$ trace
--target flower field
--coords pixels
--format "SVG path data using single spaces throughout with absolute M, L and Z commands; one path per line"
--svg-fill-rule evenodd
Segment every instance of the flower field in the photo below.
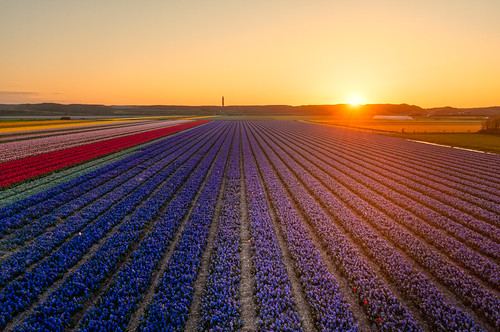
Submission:
M 0 202 L 7 202 L 0 209 L 0 330 L 15 331 L 239 331 L 500 331 L 500 156 L 430 145 L 363 132 L 293 121 L 175 121 L 137 121 L 134 126 L 122 123 L 92 131 L 75 126 L 76 133 L 57 130 L 18 140 L 1 142 Z M 39 179 L 37 186 L 18 182 L 91 159 L 93 161 Z M 140 144 L 137 150 L 112 155 L 108 154 Z
M 188 122 L 179 120 L 173 121 L 157 123 L 105 130 L 65 135 L 58 135 L 45 138 L 38 138 L 0 144 L 0 169 L 0 188 L 83 162 L 126 148 L 152 140 L 205 123 L 207 121 L 200 121 Z
M 99 142 L 110 139 L 163 128 L 178 125 L 189 121 L 177 120 L 176 121 L 160 122 L 153 122 L 145 124 L 131 123 L 126 126 L 117 126 L 116 124 L 110 128 L 108 127 L 104 129 L 93 127 L 82 132 L 73 130 L 68 132 L 54 132 L 50 137 L 36 136 L 28 136 L 29 139 L 19 139 L 24 137 L 17 137 L 16 141 L 12 142 L 6 142 L 1 145 L 0 163 L 61 150 L 96 142 Z

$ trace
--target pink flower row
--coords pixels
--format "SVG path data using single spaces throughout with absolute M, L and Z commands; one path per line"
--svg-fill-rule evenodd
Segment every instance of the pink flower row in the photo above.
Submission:
M 39 129 L 22 131 L 14 132 L 10 132 L 0 133 L 0 143 L 5 142 L 21 140 L 28 139 L 40 138 L 49 136 L 69 134 L 88 131 L 97 130 L 101 130 L 111 128 L 134 126 L 141 124 L 151 123 L 155 121 L 146 121 L 136 120 L 138 121 L 118 122 L 107 122 L 99 124 L 89 125 L 74 126 L 72 127 Z
M 102 130 L 95 132 L 91 131 L 60 136 L 54 136 L 11 142 L 0 144 L 0 162 L 6 162 L 46 153 L 70 148 L 86 144 L 97 142 L 129 135 L 168 127 L 188 122 L 188 120 L 172 120 L 170 121 L 162 121 L 146 124 L 140 124 L 129 127 L 124 127 Z

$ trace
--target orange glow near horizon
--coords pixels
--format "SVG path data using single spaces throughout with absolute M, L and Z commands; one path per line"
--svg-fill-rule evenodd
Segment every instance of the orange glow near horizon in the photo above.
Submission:
M 357 107 L 364 104 L 364 100 L 363 96 L 359 93 L 354 93 L 350 94 L 347 100 L 347 103 L 352 107 Z
M 498 82 L 500 75 L 500 0 L 456 0 L 405 2 L 393 0 L 313 1 L 285 0 L 266 1 L 218 0 L 208 2 L 132 1 L 67 1 L 5 0 L 0 11 L 0 103 L 48 102 L 120 105 L 158 104 L 179 105 L 219 105 L 221 96 L 226 96 L 226 105 L 287 104 L 292 105 L 345 103 L 353 91 L 363 92 L 363 98 L 351 103 L 405 103 L 428 107 L 450 106 L 461 107 L 500 106 L 500 92 Z

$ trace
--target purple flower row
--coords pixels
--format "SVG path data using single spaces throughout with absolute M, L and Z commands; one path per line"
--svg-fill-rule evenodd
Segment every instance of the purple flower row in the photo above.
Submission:
M 257 140 L 261 144 L 273 167 L 279 176 L 286 185 L 290 194 L 297 203 L 299 207 L 309 219 L 308 221 L 317 234 L 321 243 L 326 249 L 331 259 L 347 280 L 369 320 L 376 321 L 380 318 L 380 329 L 385 330 L 396 330 L 421 331 L 419 326 L 408 311 L 392 293 L 385 283 L 378 276 L 355 248 L 349 239 L 325 212 L 321 206 L 293 173 L 283 162 L 277 153 L 271 149 L 257 136 Z
M 390 221 L 387 217 L 373 206 L 377 206 L 399 222 L 420 230 L 420 234 L 425 235 L 425 230 L 424 224 L 403 209 L 396 206 L 378 194 L 352 180 L 355 176 L 347 180 L 344 175 L 327 164 L 322 162 L 304 150 L 301 150 L 302 156 L 284 147 L 285 152 L 289 154 L 324 184 L 334 193 L 372 224 L 382 233 L 433 274 L 442 282 L 467 303 L 471 303 L 479 314 L 495 321 L 500 315 L 500 302 L 491 292 L 460 269 L 446 260 L 438 253 L 427 246 L 410 233 L 396 223 Z M 497 265 L 483 259 L 484 266 L 477 268 L 483 268 L 486 280 L 494 285 L 498 285 L 500 274 Z M 463 256 L 461 262 L 472 268 L 474 267 L 474 260 L 482 258 L 469 251 L 469 256 Z M 303 158 L 308 154 L 314 164 Z M 300 146 L 300 142 L 290 141 L 293 145 Z M 457 248 L 460 243 L 454 243 Z M 500 324 L 500 319 L 494 324 Z M 349 191 L 356 192 L 358 196 Z M 349 185 L 349 190 L 344 186 Z
M 498 161 L 500 161 L 500 156 L 469 151 L 465 150 L 439 146 L 432 144 L 427 144 L 380 135 L 373 136 L 373 134 L 358 132 L 350 140 L 365 143 L 376 148 L 381 148 L 386 151 L 391 151 L 403 157 L 409 156 L 411 159 L 420 160 L 426 163 L 430 162 L 437 167 L 454 167 L 462 168 L 462 164 L 469 170 L 477 168 L 479 172 L 489 175 L 491 171 L 491 167 L 499 171 Z M 448 152 L 443 155 L 443 148 Z M 328 133 L 328 130 L 323 131 Z M 310 128 L 317 128 L 315 126 Z
M 159 153 L 168 149 L 177 150 L 178 144 L 182 143 L 186 139 L 195 137 L 206 130 L 213 128 L 212 123 L 203 129 L 199 128 L 184 132 L 166 139 L 164 145 L 153 144 L 142 150 L 146 153 L 138 155 L 135 154 L 60 185 L 38 194 L 32 196 L 0 209 L 0 218 L 3 222 L 0 226 L 0 235 L 4 234 L 29 223 L 45 214 L 50 213 L 64 204 L 70 203 L 81 196 L 91 191 L 115 177 L 126 170 L 137 166 L 142 168 L 146 167 L 140 165 Z
M 200 165 L 194 171 L 180 191 L 172 199 L 160 216 L 152 229 L 139 244 L 127 262 L 119 271 L 114 279 L 114 283 L 104 292 L 95 306 L 89 309 L 82 320 L 81 330 L 107 330 L 112 331 L 125 330 L 131 314 L 150 282 L 154 270 L 170 245 L 173 237 L 188 209 L 219 148 L 219 143 L 207 153 Z M 207 141 L 207 145 L 213 144 Z
M 496 196 L 487 193 L 487 200 L 469 195 L 469 200 L 463 199 L 467 194 L 449 188 L 443 185 L 438 185 L 422 176 L 423 172 L 415 173 L 410 166 L 403 169 L 391 166 L 387 161 L 374 161 L 371 155 L 363 153 L 363 151 L 346 152 L 348 147 L 341 150 L 337 146 L 336 150 L 329 148 L 337 155 L 345 159 L 353 160 L 367 169 L 373 170 L 380 174 L 411 188 L 411 189 L 420 194 L 419 199 L 423 201 L 428 205 L 432 206 L 438 209 L 447 203 L 447 209 L 445 208 L 444 213 L 456 218 L 456 214 L 464 214 L 456 210 L 457 209 L 496 224 L 500 227 L 500 220 L 498 220 L 499 205 L 494 202 Z M 473 227 L 488 227 L 483 225 L 474 226 L 479 222 L 472 219 L 469 223 L 473 223 Z M 328 150 L 328 146 L 322 145 L 321 147 Z M 489 233 L 488 228 L 484 232 Z M 426 174 L 431 174 L 428 170 Z
M 158 161 L 170 155 L 169 159 L 173 160 L 181 154 L 183 150 L 175 152 L 183 146 L 181 143 L 172 147 L 169 145 L 155 150 L 155 155 L 148 153 L 133 159 L 133 162 L 121 163 L 115 163 L 114 168 L 98 177 L 94 181 L 86 183 L 86 188 L 95 188 L 85 193 L 78 191 L 73 194 L 78 195 L 74 200 L 68 200 L 74 196 L 64 193 L 64 199 L 59 201 L 53 200 L 38 204 L 35 208 L 31 208 L 13 217 L 8 218 L 7 220 L 17 220 L 9 225 L 21 225 L 28 221 L 28 224 L 22 228 L 17 230 L 10 230 L 13 232 L 8 237 L 0 241 L 0 250 L 10 250 L 16 245 L 20 245 L 44 232 L 46 228 L 55 225 L 58 221 L 66 219 L 75 211 L 82 209 L 90 209 L 94 214 L 99 210 L 103 210 L 105 205 L 109 205 L 110 201 L 105 201 L 107 204 L 97 202 L 93 205 L 99 205 L 99 208 L 88 206 L 103 196 L 135 176 Z M 67 201 L 65 204 L 56 208 L 56 205 L 64 202 Z M 186 138 L 186 144 L 190 141 Z
M 220 189 L 224 176 L 224 171 L 232 141 L 234 133 L 234 125 L 232 125 L 219 154 L 215 160 L 212 171 L 206 181 L 194 206 L 193 210 L 169 261 L 159 284 L 155 290 L 155 294 L 151 303 L 146 310 L 143 320 L 139 326 L 139 331 L 157 331 L 161 330 L 176 331 L 182 331 L 187 321 L 188 312 L 193 298 L 194 290 L 194 283 L 197 278 L 202 256 L 205 250 L 217 202 Z M 198 186 L 188 195 L 179 196 L 184 200 L 184 207 L 186 211 L 202 181 L 205 176 L 198 174 Z M 212 155 L 209 159 L 213 159 L 216 154 L 215 150 Z
M 357 149 L 351 153 L 355 156 L 362 156 L 366 161 L 389 174 L 394 175 L 401 176 L 406 178 L 410 177 L 415 181 L 428 187 L 447 194 L 448 195 L 465 200 L 470 203 L 480 206 L 494 212 L 500 212 L 498 205 L 500 202 L 500 196 L 495 189 L 467 180 L 466 180 L 443 173 L 439 173 L 428 169 L 424 171 L 417 168 L 408 163 L 403 164 L 395 162 L 388 163 L 387 160 L 384 162 L 373 160 L 373 155 Z
M 200 313 L 201 319 L 199 327 L 200 331 L 214 330 L 219 331 L 238 331 L 242 323 L 240 303 L 240 254 L 240 203 L 241 190 L 240 181 L 241 177 L 240 170 L 240 133 L 239 128 L 233 139 L 233 146 L 230 154 L 226 173 L 225 190 L 223 194 L 223 201 L 218 222 L 218 228 L 209 265 L 209 271 L 206 284 L 205 284 L 200 306 Z
M 317 248 L 291 202 L 288 198 L 284 189 L 262 151 L 258 146 L 254 138 L 250 136 L 250 141 L 255 155 L 255 159 L 261 172 L 282 229 L 291 255 L 295 262 L 296 270 L 306 295 L 306 299 L 312 311 L 314 324 L 320 331 L 356 331 L 360 328 L 355 321 L 350 307 L 340 289 L 333 275 L 331 275 L 322 259 Z
M 175 163 L 148 179 L 152 171 L 147 170 L 143 178 L 140 174 L 130 183 L 144 183 L 132 193 L 124 191 L 129 195 L 123 198 L 123 192 L 119 191 L 106 199 L 118 203 L 109 210 L 102 214 L 94 221 L 85 227 L 89 221 L 81 217 L 74 218 L 67 227 L 62 227 L 61 232 L 54 232 L 53 237 L 66 237 L 80 229 L 81 231 L 42 261 L 26 274 L 8 284 L 0 293 L 1 306 L 0 319 L 0 327 L 3 327 L 13 314 L 23 310 L 33 301 L 44 288 L 51 284 L 73 265 L 82 258 L 84 253 L 101 238 L 107 234 L 115 225 L 122 223 L 125 217 L 134 211 L 137 206 L 142 206 L 132 217 L 124 222 L 121 227 L 125 232 L 130 226 L 135 232 L 159 206 L 158 204 L 165 196 L 160 195 L 173 195 L 175 188 L 181 185 L 193 167 L 193 160 L 199 160 L 203 155 L 204 151 L 198 151 L 190 161 L 190 165 L 185 165 L 176 172 L 169 183 L 164 183 L 166 179 L 182 165 Z M 163 182 L 164 191 L 160 191 L 157 197 L 152 197 L 142 205 L 143 201 Z M 208 149 L 202 140 L 202 150 Z M 94 271 L 105 272 L 97 270 L 94 266 Z
M 124 197 L 154 175 L 169 166 L 163 173 L 166 177 L 171 174 L 194 153 L 206 143 L 201 138 L 179 150 L 169 149 L 165 152 L 160 149 L 141 154 L 149 156 L 145 163 L 128 165 L 130 170 L 96 189 L 110 190 L 107 194 L 95 200 L 84 201 L 88 206 L 84 208 L 78 202 L 72 201 L 62 207 L 62 211 L 66 212 L 66 206 L 69 206 L 69 210 L 78 211 L 78 213 L 59 225 L 54 229 L 46 233 L 0 264 L 0 286 L 4 284 L 23 271 L 30 265 L 41 259 L 62 243 L 70 236 L 95 219 L 115 204 L 117 199 Z M 20 230 L 26 230 L 27 235 L 40 233 L 44 231 L 44 227 L 54 224 L 59 220 L 66 218 L 70 214 L 60 215 L 57 210 L 52 214 L 44 216 L 27 227 Z M 117 186 L 113 182 L 121 183 L 128 181 L 125 185 Z M 12 238 L 20 241 L 24 238 Z M 151 155 L 157 153 L 156 157 Z
M 242 142 L 242 148 L 244 163 L 244 175 L 247 197 L 247 205 L 251 236 L 253 257 L 253 264 L 255 271 L 255 298 L 257 305 L 258 328 L 265 331 L 297 331 L 302 330 L 302 325 L 291 290 L 291 284 L 284 265 L 272 222 L 269 213 L 263 190 L 260 184 L 257 167 L 253 159 L 248 140 L 245 133 L 243 133 Z
M 437 246 L 451 257 L 475 272 L 475 274 L 496 286 L 500 283 L 500 270 L 498 266 L 441 231 L 428 224 L 436 225 L 473 246 L 479 248 L 481 252 L 498 258 L 500 254 L 500 245 L 476 233 L 422 205 L 418 202 L 408 198 L 412 196 L 412 190 L 374 172 L 359 166 L 365 163 L 346 161 L 341 155 L 330 153 L 319 144 L 307 143 L 304 138 L 300 141 L 294 140 L 293 144 L 287 143 L 293 139 L 285 135 L 277 141 L 280 146 L 285 145 L 299 153 L 298 158 L 306 158 L 311 161 L 322 170 L 330 174 L 335 174 L 335 178 L 354 191 L 359 195 L 364 196 L 372 204 L 385 211 L 401 224 L 403 224 L 425 238 L 428 242 Z M 279 138 L 274 131 L 273 137 Z M 309 152 L 314 150 L 314 155 Z M 396 187 L 399 191 L 393 191 Z M 399 193 L 403 192 L 406 196 Z
M 489 180 L 481 180 L 476 174 L 470 175 L 464 175 L 461 171 L 469 172 L 467 168 L 463 166 L 455 172 L 451 172 L 442 165 L 435 167 L 429 164 L 433 161 L 419 162 L 413 158 L 413 154 L 407 157 L 395 154 L 394 151 L 396 147 L 389 149 L 375 146 L 372 141 L 382 139 L 377 136 L 373 137 L 370 142 L 361 144 L 354 138 L 358 135 L 349 135 L 350 140 L 343 139 L 337 135 L 334 136 L 323 134 L 315 127 L 308 126 L 300 128 L 301 138 L 308 137 L 317 143 L 321 143 L 323 147 L 334 151 L 343 155 L 349 155 L 356 158 L 362 156 L 366 162 L 387 170 L 404 176 L 408 175 L 413 179 L 418 181 L 420 178 L 431 180 L 424 183 L 438 190 L 446 190 L 451 193 L 455 192 L 452 188 L 480 198 L 484 201 L 500 202 L 500 194 L 498 194 L 500 187 L 491 187 L 492 181 L 495 177 L 492 169 L 489 169 Z M 458 198 L 464 198 L 464 194 L 459 194 Z M 492 207 L 491 203 L 488 203 L 488 210 Z M 455 167 L 457 165 L 446 165 Z
M 313 135 L 324 138 L 330 141 L 341 145 L 348 143 L 351 148 L 354 147 L 359 151 L 363 153 L 370 153 L 372 156 L 371 160 L 377 160 L 381 162 L 391 161 L 399 164 L 403 164 L 411 169 L 418 169 L 424 172 L 431 171 L 437 176 L 447 178 L 456 181 L 456 179 L 463 179 L 478 186 L 482 186 L 482 190 L 489 188 L 493 188 L 500 189 L 500 182 L 494 173 L 500 171 L 497 166 L 500 161 L 500 157 L 489 155 L 483 159 L 482 154 L 473 152 L 466 152 L 467 157 L 473 160 L 472 164 L 467 162 L 464 158 L 449 160 L 446 158 L 458 150 L 450 148 L 437 147 L 430 145 L 411 142 L 399 139 L 389 138 L 384 136 L 359 133 L 353 135 L 351 130 L 348 135 L 339 135 L 338 129 L 319 129 L 318 126 L 302 125 L 300 129 L 303 131 L 310 131 Z M 443 149 L 446 149 L 446 153 L 443 153 Z
M 416 167 L 413 163 L 409 162 L 401 163 L 399 158 L 395 159 L 391 156 L 386 156 L 381 160 L 371 151 L 367 149 L 354 146 L 351 142 L 340 144 L 336 144 L 334 147 L 326 143 L 322 143 L 322 148 L 332 152 L 345 158 L 353 158 L 358 161 L 361 157 L 365 167 L 375 169 L 378 173 L 386 175 L 394 180 L 410 186 L 438 200 L 442 200 L 447 203 L 461 210 L 467 211 L 491 222 L 496 222 L 500 226 L 500 222 L 494 213 L 498 214 L 500 211 L 500 197 L 498 189 L 494 189 L 490 187 L 456 177 L 442 171 L 438 172 L 429 169 Z M 305 139 L 308 135 L 302 134 L 301 139 Z M 318 141 L 313 139 L 314 142 Z
M 313 194 L 325 207 L 331 215 L 335 216 L 354 240 L 361 245 L 364 249 L 401 288 L 405 293 L 421 310 L 427 317 L 431 325 L 437 328 L 444 327 L 474 329 L 478 328 L 470 316 L 454 306 L 444 298 L 437 287 L 424 275 L 416 269 L 388 243 L 366 224 L 366 219 L 380 228 L 394 226 L 386 218 L 379 218 L 371 206 L 352 195 L 336 181 L 318 168 L 303 159 L 298 162 L 292 158 L 276 144 L 270 143 L 270 147 L 277 152 L 287 165 L 301 180 Z M 351 199 L 348 206 L 331 193 L 333 192 L 343 199 Z M 363 216 L 364 221 L 350 210 L 355 207 L 359 215 Z M 362 206 L 353 206 L 354 202 Z M 315 178 L 320 178 L 321 182 Z

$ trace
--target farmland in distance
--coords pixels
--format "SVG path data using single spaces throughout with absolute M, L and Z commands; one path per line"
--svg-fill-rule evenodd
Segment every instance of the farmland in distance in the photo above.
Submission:
M 13 174 L 5 177 L 0 195 L 0 330 L 154 331 L 158 330 L 271 331 L 400 331 L 499 330 L 500 322 L 500 156 L 431 145 L 337 127 L 294 121 L 199 121 L 194 118 L 99 126 L 102 137 L 97 141 L 86 136 L 87 129 L 78 127 L 74 142 L 56 146 L 56 136 L 69 133 L 58 127 L 33 134 L 29 132 L 0 137 L 0 168 Z M 85 151 L 82 145 L 101 148 L 103 152 L 81 160 L 64 151 Z M 8 153 L 14 144 L 23 144 L 22 157 Z M 44 154 L 55 153 L 66 161 L 58 164 Z M 43 162 L 50 162 L 52 173 L 41 172 Z M 21 143 L 44 138 L 47 145 Z

